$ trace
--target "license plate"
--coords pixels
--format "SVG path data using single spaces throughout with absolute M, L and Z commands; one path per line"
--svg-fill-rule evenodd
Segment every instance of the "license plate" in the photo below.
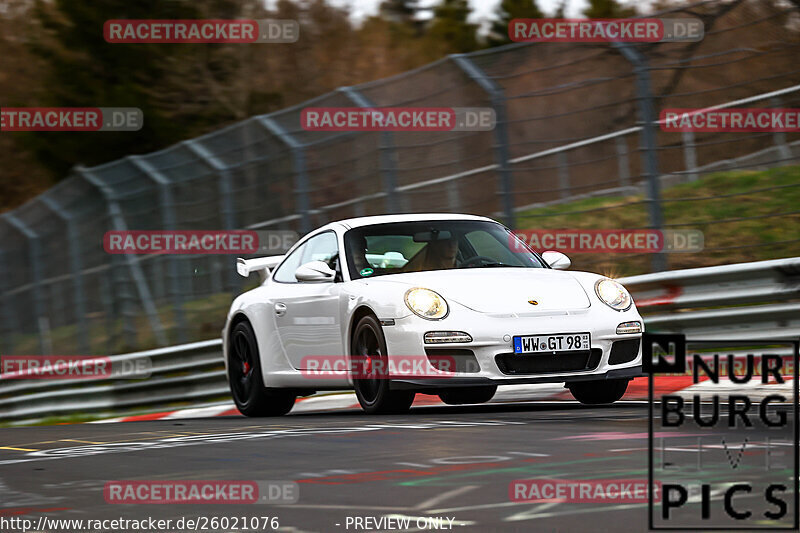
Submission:
M 518 336 L 513 336 L 514 354 L 520 354 L 543 353 L 553 353 L 579 351 L 586 351 L 590 350 L 590 333 L 572 333 L 570 334 L 550 334 L 540 335 Z

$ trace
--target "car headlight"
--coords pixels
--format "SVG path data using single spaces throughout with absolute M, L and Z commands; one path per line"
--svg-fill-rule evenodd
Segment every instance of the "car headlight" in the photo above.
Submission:
M 620 311 L 624 311 L 628 309 L 632 306 L 632 298 L 626 289 L 619 283 L 610 279 L 603 279 L 596 282 L 595 287 L 595 292 L 600 300 L 613 309 Z
M 414 288 L 407 291 L 404 298 L 406 304 L 409 309 L 417 315 L 425 319 L 432 320 L 438 320 L 446 317 L 449 311 L 446 301 L 437 293 L 431 290 L 423 288 Z

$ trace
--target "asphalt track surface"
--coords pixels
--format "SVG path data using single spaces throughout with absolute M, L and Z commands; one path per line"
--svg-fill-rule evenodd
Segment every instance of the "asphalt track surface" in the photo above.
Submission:
M 510 500 L 509 485 L 515 480 L 529 478 L 614 479 L 647 479 L 648 411 L 646 402 L 620 402 L 612 406 L 588 407 L 572 402 L 536 402 L 527 403 L 416 407 L 407 415 L 369 416 L 355 409 L 290 415 L 280 418 L 248 419 L 236 416 L 198 419 L 0 429 L 0 518 L 27 518 L 36 522 L 42 516 L 79 519 L 215 517 L 278 517 L 279 531 L 308 532 L 453 530 L 462 532 L 523 531 L 647 531 L 648 503 L 571 502 L 553 498 L 524 502 Z M 298 482 L 299 496 L 297 503 L 280 505 L 121 505 L 105 502 L 103 488 L 111 480 L 189 480 L 285 480 Z M 757 482 L 792 480 L 792 447 L 779 448 L 776 462 L 790 463 L 782 469 L 765 471 L 763 449 L 753 448 L 736 455 L 743 438 L 729 434 L 730 452 L 711 446 L 704 451 L 704 475 L 713 480 L 745 475 Z M 355 517 L 411 517 L 410 528 L 355 527 Z M 766 438 L 792 440 L 793 428 L 773 432 L 757 428 L 748 433 L 751 444 Z M 760 495 L 735 500 L 759 513 L 769 508 Z M 686 449 L 666 447 L 674 462 L 698 455 Z M 418 529 L 417 519 L 440 518 L 441 529 Z M 720 500 L 715 497 L 710 524 L 717 523 Z M 789 515 L 796 511 L 790 492 Z M 742 459 L 734 471 L 730 459 Z M 229 527 L 218 531 L 254 531 Z M 697 515 L 699 503 L 687 506 Z M 683 431 L 691 440 L 699 432 Z M 702 435 L 722 436 L 726 430 Z M 6 527 L 3 532 L 22 531 Z

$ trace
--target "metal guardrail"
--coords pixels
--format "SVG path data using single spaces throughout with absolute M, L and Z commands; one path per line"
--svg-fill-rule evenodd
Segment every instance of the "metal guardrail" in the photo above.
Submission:
M 649 331 L 683 332 L 690 338 L 759 339 L 800 338 L 800 257 L 785 259 L 682 270 L 628 277 L 619 279 L 634 295 Z M 151 364 L 151 377 L 140 380 L 94 381 L 56 380 L 12 380 L 0 378 L 0 421 L 34 419 L 62 415 L 110 411 L 132 408 L 156 408 L 172 404 L 206 402 L 228 397 L 229 393 L 221 358 L 221 340 L 217 339 L 153 350 L 110 356 L 113 362 L 132 361 L 147 358 Z
M 683 332 L 690 338 L 717 339 L 773 339 L 800 338 L 800 301 L 790 302 L 800 298 L 800 258 L 783 259 L 672 271 L 628 277 L 619 279 L 632 293 L 648 330 L 662 332 Z
M 152 407 L 189 402 L 193 403 L 210 401 L 227 397 L 229 392 L 221 355 L 222 343 L 220 339 L 199 342 L 126 354 L 109 356 L 113 363 L 146 359 L 150 364 L 150 376 L 145 379 L 88 380 L 13 380 L 0 378 L 0 420 L 36 419 L 49 417 L 96 412 L 107 412 L 138 407 Z

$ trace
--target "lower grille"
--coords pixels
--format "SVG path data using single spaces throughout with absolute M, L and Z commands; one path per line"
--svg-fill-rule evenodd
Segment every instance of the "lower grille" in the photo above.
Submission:
M 636 339 L 631 339 L 613 342 L 609 358 L 609 364 L 620 364 L 632 361 L 638 356 L 640 341 L 637 337 Z
M 494 358 L 501 373 L 508 375 L 550 373 L 589 370 L 595 369 L 599 365 L 603 350 L 595 347 L 588 352 L 584 351 L 576 352 L 566 352 L 555 355 L 544 355 L 540 354 L 528 355 L 519 355 L 512 353 L 499 354 Z
M 460 373 L 475 373 L 480 372 L 480 366 L 473 351 L 469 349 L 451 348 L 426 348 L 425 351 L 431 365 L 435 368 L 441 371 L 454 371 Z

